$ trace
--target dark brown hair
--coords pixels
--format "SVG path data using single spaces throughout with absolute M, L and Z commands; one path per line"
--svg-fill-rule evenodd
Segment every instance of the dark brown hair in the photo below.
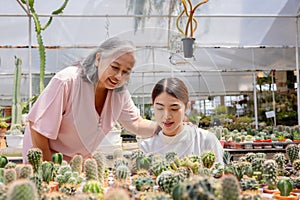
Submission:
M 185 84 L 180 79 L 176 78 L 164 78 L 157 82 L 152 91 L 152 102 L 153 104 L 157 96 L 164 92 L 182 101 L 186 107 L 189 101 L 189 95 L 188 90 Z

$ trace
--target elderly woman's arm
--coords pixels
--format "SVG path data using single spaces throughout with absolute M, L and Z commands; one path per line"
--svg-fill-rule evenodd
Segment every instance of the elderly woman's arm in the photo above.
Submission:
M 144 138 L 150 137 L 154 135 L 157 131 L 159 128 L 159 127 L 156 122 L 150 120 L 144 119 L 141 116 L 134 121 L 120 121 L 120 122 L 125 129 L 135 134 Z

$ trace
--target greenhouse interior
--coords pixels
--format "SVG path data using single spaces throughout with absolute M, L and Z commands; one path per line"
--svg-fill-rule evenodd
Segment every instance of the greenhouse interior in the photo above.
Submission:
M 53 0 L 49 1 L 33 0 L 0 0 L 0 142 L 0 200 L 104 199 L 173 200 L 213 200 L 300 199 L 300 109 L 299 32 L 300 0 L 109 0 Z

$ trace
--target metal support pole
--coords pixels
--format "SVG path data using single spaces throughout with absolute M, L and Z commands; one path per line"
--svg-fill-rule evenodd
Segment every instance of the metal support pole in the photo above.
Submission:
M 300 89 L 299 85 L 300 87 L 299 80 L 299 63 L 298 59 L 299 55 L 298 48 L 299 47 L 298 40 L 299 29 L 298 28 L 298 18 L 296 18 L 296 47 L 295 52 L 296 56 L 295 54 L 296 60 L 296 70 L 297 86 L 297 104 L 298 120 L 298 125 L 300 125 Z
M 255 128 L 258 129 L 258 119 L 257 104 L 257 97 L 256 93 L 257 95 L 256 86 L 256 73 L 253 73 L 253 96 L 254 104 L 255 120 Z

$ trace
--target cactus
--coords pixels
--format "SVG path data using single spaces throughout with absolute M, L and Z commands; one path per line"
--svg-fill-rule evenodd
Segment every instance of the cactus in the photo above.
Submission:
M 43 157 L 42 152 L 39 148 L 32 148 L 28 150 L 27 153 L 28 162 L 33 166 L 33 172 L 35 173 L 39 173 L 40 168 L 41 166 Z
M 286 153 L 290 162 L 290 164 L 293 164 L 294 160 L 299 159 L 299 146 L 295 144 L 289 144 L 286 148 Z
M 167 152 L 165 155 L 165 159 L 167 162 L 171 162 L 174 161 L 175 158 L 178 157 L 177 153 L 173 152 Z
M 142 169 L 146 169 L 146 170 L 150 169 L 151 165 L 151 158 L 150 158 L 146 156 L 140 156 L 136 158 L 136 169 L 138 170 Z
M 274 154 L 273 158 L 275 161 L 279 169 L 281 169 L 285 168 L 285 162 L 286 158 L 284 154 L 282 153 L 277 153 L 275 154 Z
M 240 182 L 240 184 L 242 191 L 251 190 L 258 190 L 259 186 L 259 185 L 255 178 L 251 178 L 246 176 L 242 178 Z
M 0 168 L 4 168 L 5 166 L 8 162 L 8 160 L 6 156 L 2 155 L 0 155 Z
M 53 17 L 51 15 L 50 17 L 46 24 L 42 27 L 41 23 L 40 23 L 38 15 L 35 10 L 34 7 L 34 0 L 30 0 L 28 4 L 31 13 L 34 21 L 36 34 L 37 34 L 37 41 L 39 46 L 40 64 L 40 93 L 43 91 L 44 87 L 44 79 L 46 63 L 46 54 L 44 45 L 41 34 L 44 29 L 45 31 L 47 27 L 51 24 L 52 20 Z M 69 0 L 65 0 L 62 6 L 58 9 L 52 12 L 52 15 L 57 15 L 63 12 L 63 11 L 67 4 Z M 26 5 L 27 0 L 21 0 L 22 3 Z
M 4 178 L 6 186 L 7 185 L 15 181 L 17 176 L 15 168 L 8 168 L 10 169 L 5 169 L 4 174 Z
M 117 180 L 125 180 L 129 177 L 130 173 L 129 167 L 125 165 L 120 165 L 115 169 L 115 173 Z
M 7 193 L 7 199 L 10 200 L 37 200 L 38 198 L 38 196 L 36 188 L 34 184 L 29 180 L 20 180 L 13 182 L 10 186 Z
M 205 152 L 201 154 L 201 159 L 203 166 L 207 168 L 211 168 L 213 165 L 216 159 L 215 153 L 210 151 L 206 152 Z
M 273 190 L 276 189 L 277 179 L 277 165 L 275 161 L 270 159 L 266 159 L 263 166 L 263 175 L 265 182 L 268 187 L 269 190 Z
M 52 156 L 52 162 L 57 164 L 61 165 L 63 160 L 63 154 L 59 152 L 58 153 L 54 153 Z
M 13 162 L 9 161 L 5 166 L 4 168 L 6 169 L 15 168 L 16 168 L 17 164 Z
M 84 165 L 84 171 L 86 175 L 86 179 L 87 181 L 91 180 L 95 180 L 98 181 L 98 168 L 96 160 L 92 158 L 89 158 L 85 160 Z
M 246 152 L 245 158 L 246 156 L 246 161 L 251 163 L 254 158 L 256 158 L 256 154 L 252 152 L 248 152 L 247 154 Z
M 281 177 L 277 183 L 277 188 L 278 188 L 280 192 L 280 196 L 289 196 L 291 191 L 293 190 L 293 185 L 291 181 L 288 177 Z
M 103 154 L 99 151 L 97 151 L 93 153 L 92 158 L 95 159 L 96 163 L 97 163 L 98 175 L 98 180 L 102 183 L 104 182 L 105 176 L 105 158 Z
M 182 174 L 178 173 L 174 173 L 170 171 L 164 171 L 158 176 L 156 180 L 158 185 L 161 190 L 169 194 L 171 194 L 174 187 L 176 185 L 184 180 L 184 176 Z
M 97 194 L 97 196 L 99 199 L 103 199 L 104 193 L 104 189 L 100 182 L 99 182 L 96 180 L 88 180 L 83 187 L 82 192 L 86 193 L 90 193 Z
M 20 93 L 21 77 L 21 70 L 22 60 L 19 58 L 15 57 L 15 68 L 14 79 L 12 99 L 12 108 L 11 125 L 10 130 L 13 130 L 16 125 L 21 125 L 22 123 L 22 110 Z M 20 130 L 21 129 L 16 129 L 16 131 L 19 131 L 19 134 L 22 134 Z
M 240 195 L 241 190 L 239 184 L 239 183 L 236 177 L 232 175 L 228 175 L 221 178 L 221 184 L 222 188 L 221 192 L 223 200 L 238 200 Z
M 174 200 L 188 200 L 192 199 L 211 200 L 215 200 L 216 198 L 216 184 L 214 183 L 212 178 L 204 176 L 193 176 L 192 178 L 186 181 L 182 182 L 178 184 L 174 187 L 172 192 L 172 196 Z
M 170 169 L 170 167 L 169 163 L 168 163 L 165 161 L 162 161 L 154 163 L 151 167 L 151 170 L 156 177 L 160 175 L 163 171 L 166 171 Z
M 53 162 L 44 161 L 45 162 L 42 162 L 41 167 L 41 171 L 43 182 L 44 180 L 47 184 L 48 183 L 54 179 L 54 166 Z
M 15 169 L 17 174 L 17 179 L 27 179 L 28 177 L 28 180 L 33 173 L 33 170 L 32 165 L 28 164 L 18 164 Z
M 133 179 L 133 183 L 137 191 L 146 191 L 150 192 L 148 191 L 153 191 L 154 182 L 152 178 L 150 177 L 137 177 Z
M 78 155 L 73 156 L 73 157 L 70 161 L 70 163 L 69 163 L 72 169 L 72 171 L 80 173 L 82 172 L 83 164 L 83 158 L 82 156 L 78 154 Z
M 260 200 L 264 199 L 258 190 L 246 190 L 248 191 L 244 191 L 241 196 L 241 199 L 239 200 Z

